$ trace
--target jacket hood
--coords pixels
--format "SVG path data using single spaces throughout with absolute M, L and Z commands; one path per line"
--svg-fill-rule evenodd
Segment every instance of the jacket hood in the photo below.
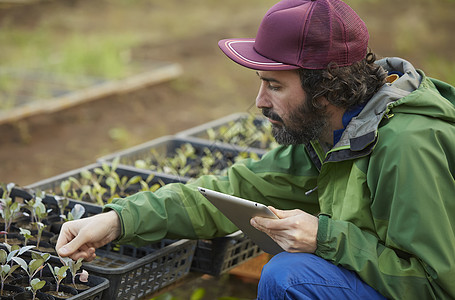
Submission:
M 358 116 L 353 118 L 347 126 L 340 140 L 329 152 L 327 158 L 328 161 L 335 161 L 354 158 L 370 153 L 377 139 L 378 128 L 381 120 L 393 115 L 388 113 L 393 109 L 393 113 L 403 113 L 418 114 L 441 119 L 447 122 L 455 123 L 455 88 L 443 82 L 425 76 L 423 72 L 414 68 L 411 63 L 399 58 L 385 58 L 375 62 L 389 72 L 395 72 L 400 74 L 401 76 L 391 83 L 384 84 L 381 88 L 368 102 Z
M 407 94 L 406 96 L 399 99 L 390 106 L 395 112 L 425 115 L 434 118 L 438 118 L 450 122 L 455 122 L 455 88 L 448 84 L 438 80 L 427 77 L 422 71 L 416 69 L 408 62 L 399 58 L 385 58 L 376 63 L 380 65 L 388 72 L 401 72 L 403 75 L 390 85 L 391 89 L 397 93 Z M 382 92 L 391 92 L 389 91 L 379 91 Z

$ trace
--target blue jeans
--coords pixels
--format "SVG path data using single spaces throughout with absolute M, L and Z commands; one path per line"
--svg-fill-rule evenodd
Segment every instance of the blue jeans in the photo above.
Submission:
M 370 300 L 381 299 L 386 299 L 374 289 L 362 281 L 356 273 L 341 267 L 335 265 L 313 254 L 301 253 L 294 253 L 282 252 L 271 259 L 263 268 L 260 281 L 258 287 L 258 300 L 310 299 L 331 299 L 366 299 Z

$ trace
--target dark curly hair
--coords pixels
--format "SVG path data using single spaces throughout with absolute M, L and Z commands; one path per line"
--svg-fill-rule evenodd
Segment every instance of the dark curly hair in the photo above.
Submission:
M 320 70 L 300 69 L 298 70 L 300 77 L 302 86 L 308 97 L 312 101 L 308 101 L 316 108 L 321 108 L 318 102 L 319 97 L 324 96 L 331 103 L 336 106 L 348 109 L 367 102 L 379 89 L 385 82 L 387 75 L 383 68 L 375 64 L 376 56 L 374 53 L 368 53 L 364 59 L 349 66 L 343 67 L 339 67 L 335 65 L 329 65 L 326 69 Z

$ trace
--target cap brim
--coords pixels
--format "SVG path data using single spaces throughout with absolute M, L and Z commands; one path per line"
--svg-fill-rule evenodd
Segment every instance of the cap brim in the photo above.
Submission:
M 218 42 L 220 49 L 231 59 L 235 62 L 245 67 L 256 70 L 285 70 L 298 69 L 299 67 L 294 65 L 290 65 L 274 61 L 263 56 L 256 52 L 254 48 L 255 39 L 225 39 Z

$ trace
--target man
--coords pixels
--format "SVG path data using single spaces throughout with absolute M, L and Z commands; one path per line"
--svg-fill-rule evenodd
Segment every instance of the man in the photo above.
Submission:
M 113 240 L 139 245 L 164 238 L 211 238 L 233 232 L 237 229 L 197 192 L 197 185 L 271 205 L 280 220 L 253 218 L 250 224 L 270 235 L 286 251 L 277 255 L 264 267 L 258 289 L 258 299 L 384 299 L 447 299 L 455 297 L 455 112 L 455 90 L 452 86 L 427 77 L 406 61 L 398 58 L 388 58 L 375 62 L 375 56 L 367 51 L 368 33 L 364 23 L 349 6 L 338 0 L 283 0 L 271 8 L 263 19 L 255 39 L 233 39 L 220 41 L 219 46 L 227 56 L 243 66 L 256 70 L 261 84 L 256 103 L 272 124 L 275 138 L 283 145 L 269 152 L 258 162 L 247 160 L 230 167 L 227 177 L 204 176 L 189 185 L 170 184 L 153 193 L 140 193 L 106 206 L 106 213 L 64 225 L 56 247 L 60 255 L 93 259 L 95 248 Z

